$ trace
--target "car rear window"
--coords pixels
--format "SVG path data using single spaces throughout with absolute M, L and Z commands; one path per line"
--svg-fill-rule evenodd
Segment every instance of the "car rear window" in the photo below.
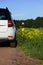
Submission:
M 11 20 L 11 15 L 9 11 L 5 10 L 0 10 L 0 20 Z
M 7 19 L 5 15 L 0 15 L 0 20 L 5 19 Z

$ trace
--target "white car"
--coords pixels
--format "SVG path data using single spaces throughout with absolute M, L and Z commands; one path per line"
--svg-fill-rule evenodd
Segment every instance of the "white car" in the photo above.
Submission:
M 11 43 L 10 42 L 11 47 L 16 47 L 17 46 L 16 33 L 16 29 L 13 19 L 12 21 L 10 10 L 9 12 L 8 8 L 4 9 L 5 8 L 0 8 L 0 42 L 6 41 L 10 41 Z M 14 44 L 14 42 L 15 42 L 15 43 Z

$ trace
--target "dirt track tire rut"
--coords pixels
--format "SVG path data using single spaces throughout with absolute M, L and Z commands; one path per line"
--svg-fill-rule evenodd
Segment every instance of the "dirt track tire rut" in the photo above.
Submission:
M 4 47 L 1 47 L 0 50 L 0 65 L 36 65 L 37 62 L 38 61 L 31 58 L 26 57 L 24 53 L 22 52 L 17 48 Z

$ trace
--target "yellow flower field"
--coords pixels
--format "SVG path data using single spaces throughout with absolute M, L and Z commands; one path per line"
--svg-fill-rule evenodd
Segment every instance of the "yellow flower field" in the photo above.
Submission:
M 22 28 L 21 28 L 19 29 L 18 30 L 17 36 L 18 44 L 19 45 L 20 45 L 22 50 L 28 55 L 32 57 L 39 58 L 39 59 L 43 59 L 43 29 L 39 28 L 23 28 L 23 31 Z

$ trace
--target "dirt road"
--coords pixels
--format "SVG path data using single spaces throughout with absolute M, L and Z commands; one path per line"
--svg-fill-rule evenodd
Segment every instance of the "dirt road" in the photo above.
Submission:
M 36 65 L 37 64 L 37 60 L 30 58 L 26 57 L 24 53 L 17 48 L 5 47 L 0 47 L 0 65 Z

